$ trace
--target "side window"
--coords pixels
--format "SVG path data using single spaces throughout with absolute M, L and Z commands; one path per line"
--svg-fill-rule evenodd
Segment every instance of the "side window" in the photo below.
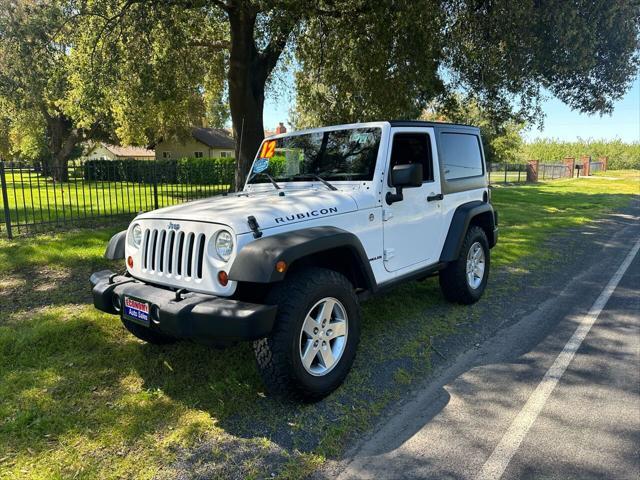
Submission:
M 439 151 L 441 160 L 444 167 L 444 175 L 446 180 L 451 180 L 484 175 L 479 139 L 476 135 L 459 133 L 442 133 L 440 137 Z
M 430 137 L 425 133 L 396 133 L 393 137 L 393 142 L 391 154 L 390 169 L 397 165 L 422 163 L 423 167 L 423 182 L 428 182 L 433 181 L 434 177 L 433 172 L 433 166 Z

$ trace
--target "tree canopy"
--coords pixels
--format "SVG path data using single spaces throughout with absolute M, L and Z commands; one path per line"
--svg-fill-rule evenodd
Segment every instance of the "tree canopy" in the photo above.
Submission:
M 168 136 L 184 136 L 192 125 L 204 122 L 219 126 L 230 116 L 237 145 L 237 185 L 241 185 L 263 134 L 264 99 L 277 68 L 284 65 L 294 69 L 297 104 L 293 117 L 298 127 L 392 118 L 417 118 L 429 105 L 453 105 L 456 98 L 469 98 L 496 125 L 540 118 L 539 104 L 546 90 L 570 106 L 586 113 L 609 113 L 614 102 L 625 93 L 639 66 L 638 51 L 640 10 L 636 1 L 613 2 L 602 0 L 530 0 L 516 3 L 506 0 L 135 0 L 61 0 L 43 3 L 32 0 L 0 0 L 4 7 L 0 19 L 0 98 L 8 99 L 17 111 L 30 108 L 52 132 L 48 115 L 67 123 L 67 139 L 104 134 L 125 143 L 148 144 Z M 49 141 L 50 149 L 61 152 L 60 143 Z M 26 9 L 36 9 L 37 15 L 17 15 Z

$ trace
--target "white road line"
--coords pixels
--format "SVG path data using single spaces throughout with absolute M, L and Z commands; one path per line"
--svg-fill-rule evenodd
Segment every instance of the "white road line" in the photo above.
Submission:
M 640 249 L 640 240 L 638 240 L 625 259 L 592 306 L 589 312 L 580 318 L 578 327 L 532 394 L 486 462 L 477 476 L 477 480 L 499 480 L 533 424 L 585 338 L 617 286 Z

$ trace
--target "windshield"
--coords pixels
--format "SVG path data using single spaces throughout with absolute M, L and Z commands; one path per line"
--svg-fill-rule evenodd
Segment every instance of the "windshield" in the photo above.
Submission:
M 380 128 L 359 128 L 294 135 L 272 140 L 266 140 L 262 145 L 258 156 L 252 168 L 249 183 L 266 183 L 271 181 L 269 177 L 277 181 L 308 181 L 317 176 L 325 180 L 367 181 L 373 179 L 381 134 Z

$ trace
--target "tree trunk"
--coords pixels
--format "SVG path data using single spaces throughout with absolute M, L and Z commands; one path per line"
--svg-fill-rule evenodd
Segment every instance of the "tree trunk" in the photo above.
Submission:
M 234 137 L 236 141 L 235 154 L 236 158 L 235 189 L 239 192 L 243 187 L 249 170 L 258 148 L 264 137 L 263 118 L 264 95 L 266 82 L 268 75 L 264 60 L 261 56 L 256 47 L 254 39 L 254 28 L 257 14 L 248 7 L 243 5 L 235 8 L 229 12 L 231 40 L 230 57 L 230 64 L 228 76 L 230 109 L 231 113 Z
M 54 180 L 63 181 L 68 181 L 68 161 L 75 147 L 80 140 L 80 136 L 79 131 L 75 128 L 70 120 L 62 115 L 55 116 L 47 116 L 47 127 L 49 138 L 49 146 L 51 157 L 50 162 L 46 170 L 50 171 L 51 176 Z

